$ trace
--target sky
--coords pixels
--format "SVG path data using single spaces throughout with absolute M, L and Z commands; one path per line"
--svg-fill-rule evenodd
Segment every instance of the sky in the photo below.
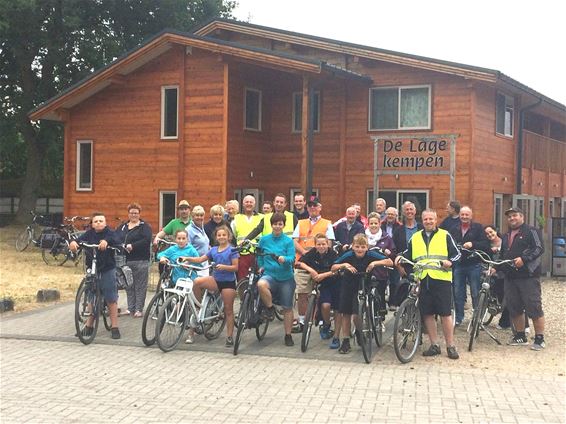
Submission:
M 539 0 L 534 2 L 522 0 L 477 0 L 469 1 L 450 0 L 348 0 L 238 0 L 238 5 L 233 12 L 234 17 L 251 23 L 385 49 L 498 70 L 544 95 L 566 105 L 566 0 Z

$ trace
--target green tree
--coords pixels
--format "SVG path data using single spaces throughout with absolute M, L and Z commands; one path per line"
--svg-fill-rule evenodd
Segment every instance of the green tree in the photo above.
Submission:
M 28 218 L 27 212 L 35 207 L 41 181 L 47 177 L 62 178 L 62 127 L 56 123 L 47 121 L 31 122 L 27 116 L 30 110 L 114 59 L 165 28 L 173 28 L 184 32 L 213 17 L 229 17 L 236 2 L 227 0 L 0 0 L 0 86 L 2 119 L 0 123 L 2 148 L 0 152 L 0 177 L 25 175 L 20 195 L 20 205 L 16 219 L 21 222 Z

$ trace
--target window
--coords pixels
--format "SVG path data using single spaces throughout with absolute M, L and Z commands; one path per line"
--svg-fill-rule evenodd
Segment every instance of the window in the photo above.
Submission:
M 261 131 L 262 94 L 259 90 L 248 88 L 245 89 L 244 122 L 244 129 L 249 130 Z
M 178 86 L 163 86 L 161 94 L 161 139 L 176 139 L 178 136 Z
M 160 228 L 162 228 L 166 225 L 173 219 L 176 217 L 177 199 L 176 201 L 177 195 L 176 191 L 160 191 L 159 193 L 160 197 L 159 202 L 160 206 L 159 217 Z
M 302 92 L 294 92 L 293 95 L 293 103 L 292 120 L 293 124 L 292 129 L 293 132 L 302 132 Z M 320 92 L 316 91 L 313 94 L 312 117 L 313 115 L 313 132 L 320 132 Z
M 396 191 L 388 191 L 390 190 L 385 191 L 379 190 L 377 198 L 374 198 L 374 193 L 373 189 L 368 189 L 366 192 L 367 210 L 367 214 L 375 211 L 375 199 L 379 198 L 383 198 L 386 202 L 387 207 L 393 207 L 397 208 L 397 198 Z
M 369 121 L 369 130 L 375 130 L 419 129 L 429 129 L 431 125 L 431 109 L 430 86 L 413 86 L 411 87 L 370 88 Z
M 498 93 L 496 101 L 496 133 L 511 137 L 513 136 L 514 101 L 513 98 L 500 93 Z
M 76 173 L 76 191 L 91 191 L 92 189 L 93 142 L 90 140 L 88 141 L 77 141 L 77 150 Z

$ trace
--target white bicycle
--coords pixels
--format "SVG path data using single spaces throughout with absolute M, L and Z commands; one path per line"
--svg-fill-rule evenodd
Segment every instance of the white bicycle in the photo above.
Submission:
M 197 334 L 203 334 L 209 340 L 216 339 L 224 329 L 225 323 L 224 305 L 219 292 L 212 293 L 208 290 L 204 290 L 202 301 L 198 301 L 193 292 L 194 281 L 190 278 L 179 278 L 173 288 L 165 288 L 164 291 L 167 299 L 159 312 L 155 333 L 157 344 L 162 351 L 167 352 L 175 349 L 179 343 L 186 329 L 193 328 Z M 204 267 L 196 266 L 181 262 L 177 264 L 188 270 L 193 271 L 214 268 L 215 264 Z

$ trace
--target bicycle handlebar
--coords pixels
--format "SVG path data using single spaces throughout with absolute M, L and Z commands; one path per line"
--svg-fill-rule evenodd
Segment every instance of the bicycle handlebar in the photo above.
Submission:
M 402 256 L 397 256 L 400 258 L 399 263 L 405 263 L 411 265 L 418 270 L 432 270 L 447 271 L 447 269 L 443 267 L 441 261 L 437 260 L 429 262 L 424 262 L 420 261 L 414 262 Z
M 155 237 L 157 238 L 154 239 L 159 243 L 161 243 L 169 245 L 174 245 L 177 243 L 175 242 L 164 239 Z
M 512 260 L 508 260 L 492 261 L 487 253 L 483 251 L 479 250 L 472 250 L 464 248 L 461 248 L 461 250 L 465 251 L 471 254 L 470 256 L 474 256 L 478 257 L 481 261 L 489 265 L 495 266 L 508 265 L 515 267 L 514 266 L 514 261 Z
M 99 247 L 99 245 L 97 244 L 89 244 L 89 243 L 74 241 L 82 247 L 90 248 L 94 249 Z M 119 252 L 122 250 L 122 247 L 117 247 L 108 245 L 107 248 L 107 249 L 111 249 L 116 251 Z
M 213 262 L 206 266 L 199 266 L 193 265 L 183 261 L 182 258 L 178 258 L 176 264 L 179 268 L 180 267 L 187 269 L 191 269 L 196 271 L 205 270 L 212 268 L 216 268 L 217 264 Z

